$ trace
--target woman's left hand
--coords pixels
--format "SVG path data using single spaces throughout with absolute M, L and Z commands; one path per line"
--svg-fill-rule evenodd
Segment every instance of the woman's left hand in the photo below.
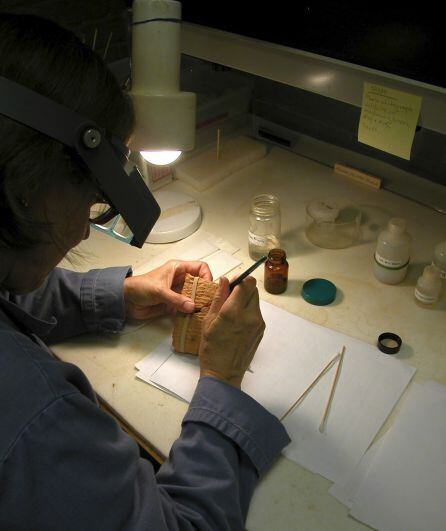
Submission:
M 209 267 L 206 263 L 197 261 L 182 261 L 170 260 L 162 266 L 142 275 L 126 278 L 124 282 L 124 295 L 127 317 L 140 320 L 149 319 L 178 311 L 191 314 L 195 308 L 194 301 L 180 293 L 187 273 L 211 281 L 212 277 Z

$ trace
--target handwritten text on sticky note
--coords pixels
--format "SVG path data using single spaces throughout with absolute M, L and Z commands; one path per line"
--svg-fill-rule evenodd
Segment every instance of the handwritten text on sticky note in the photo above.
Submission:
M 364 83 L 362 106 L 358 132 L 358 141 L 410 161 L 410 154 L 421 105 L 422 97 L 370 83 Z

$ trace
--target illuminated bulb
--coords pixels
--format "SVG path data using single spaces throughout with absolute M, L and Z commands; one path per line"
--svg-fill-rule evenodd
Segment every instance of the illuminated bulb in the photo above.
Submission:
M 167 165 L 172 163 L 179 158 L 183 151 L 141 151 L 141 154 L 144 159 L 150 163 L 156 165 Z

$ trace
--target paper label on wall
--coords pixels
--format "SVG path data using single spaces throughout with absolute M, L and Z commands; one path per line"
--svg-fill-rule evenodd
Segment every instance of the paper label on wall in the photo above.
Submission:
M 416 127 L 421 107 L 422 97 L 370 83 L 364 83 L 362 106 L 358 132 L 358 141 L 386 152 L 400 157 L 409 160 Z

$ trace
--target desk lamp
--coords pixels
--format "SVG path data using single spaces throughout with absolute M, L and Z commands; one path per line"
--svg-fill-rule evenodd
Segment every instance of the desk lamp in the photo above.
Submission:
M 195 109 L 196 97 L 194 93 L 180 91 L 181 2 L 173 0 L 134 0 L 133 5 L 132 58 L 132 87 L 131 91 L 136 117 L 136 130 L 129 147 L 134 151 L 142 152 L 145 159 L 155 164 L 168 164 L 178 157 L 177 153 L 192 149 L 195 142 Z M 159 152 L 174 151 L 175 155 L 165 156 L 168 162 L 156 162 L 164 157 Z
M 173 0 L 134 0 L 133 5 L 132 42 L 132 57 L 131 61 L 132 81 L 131 94 L 135 110 L 136 126 L 134 134 L 130 140 L 129 147 L 134 152 L 140 152 L 142 157 L 151 164 L 158 165 L 170 164 L 179 158 L 182 152 L 193 149 L 195 142 L 195 117 L 196 97 L 194 93 L 180 91 L 181 25 L 181 2 Z M 191 208 L 181 209 L 185 217 L 173 220 L 172 230 L 162 230 L 162 235 L 155 227 L 148 240 L 153 243 L 159 243 L 178 240 L 188 235 L 197 229 L 201 221 L 201 211 L 199 205 L 189 196 L 162 191 L 154 194 L 162 210 L 159 224 L 166 223 L 166 217 L 162 212 L 168 210 L 178 212 L 178 206 L 186 204 Z

